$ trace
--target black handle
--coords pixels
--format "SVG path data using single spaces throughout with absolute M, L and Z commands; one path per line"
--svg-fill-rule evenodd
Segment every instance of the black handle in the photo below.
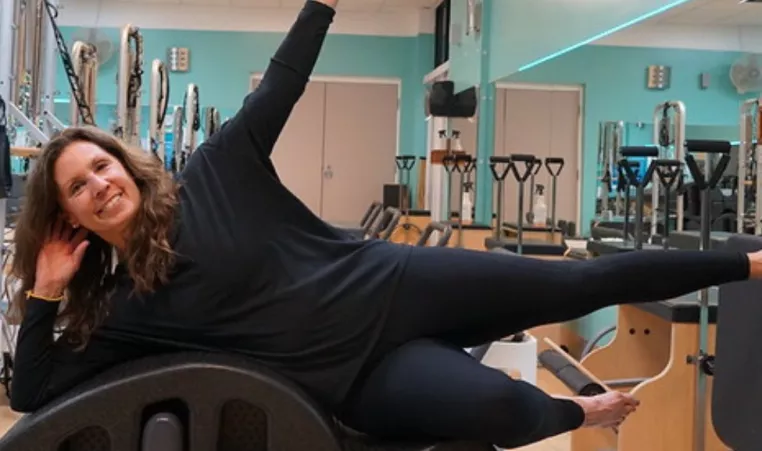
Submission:
M 630 164 L 628 160 L 624 159 L 620 161 L 619 167 L 625 171 L 627 177 L 630 184 L 637 187 L 645 186 L 652 178 L 656 167 L 655 160 L 652 160 L 648 166 L 645 174 L 642 180 L 638 180 L 637 175 L 633 169 L 633 167 L 639 167 L 639 164 L 635 165 Z
M 475 160 L 472 156 L 467 154 L 463 155 L 462 154 L 455 157 L 455 169 L 460 173 L 470 173 L 475 166 Z
M 690 154 L 686 154 L 685 158 L 685 162 L 694 181 L 695 186 L 700 190 L 711 189 L 715 188 L 719 182 L 730 161 L 730 157 L 729 153 L 723 154 L 707 180 L 704 174 L 699 167 L 694 157 Z
M 454 155 L 447 155 L 442 158 L 442 163 L 445 169 L 448 174 L 451 174 L 456 164 L 456 159 Z
M 559 175 L 564 167 L 565 161 L 562 157 L 547 157 L 545 160 L 545 166 L 551 176 L 555 177 Z M 554 166 L 557 168 L 554 170 Z
M 633 162 L 626 159 L 622 159 L 617 166 L 619 171 L 620 179 L 620 184 L 622 178 L 628 185 L 637 186 L 638 184 L 637 175 L 633 168 L 638 169 L 640 166 L 640 162 Z
M 685 162 L 694 180 L 694 183 L 699 190 L 712 189 L 716 187 L 720 180 L 730 161 L 730 156 L 731 144 L 729 141 L 715 140 L 686 140 L 685 145 L 687 152 L 685 158 Z M 708 181 L 705 174 L 703 174 L 692 154 L 694 153 L 717 154 L 722 155 L 711 174 L 708 174 Z
M 532 175 L 537 175 L 542 167 L 543 166 L 543 162 L 540 158 L 535 158 L 533 165 Z
M 409 170 L 414 167 L 416 160 L 415 156 L 404 155 L 406 156 L 396 156 L 396 162 L 398 169 L 403 170 Z
M 691 153 L 702 153 L 725 154 L 729 154 L 731 149 L 731 144 L 729 141 L 713 140 L 685 140 L 685 146 L 686 150 Z
M 513 165 L 513 163 L 510 157 L 500 156 L 491 156 L 489 162 L 490 160 L 490 168 L 494 178 L 497 181 L 503 181 L 507 175 Z M 502 170 L 502 172 L 498 172 L 497 167 L 498 164 L 505 164 Z
M 514 154 L 510 157 L 513 162 L 511 169 L 517 181 L 522 182 L 526 181 L 532 174 L 536 165 L 541 164 L 541 160 L 532 155 L 520 154 Z M 524 162 L 524 171 L 520 173 L 518 168 L 516 162 Z
M 658 157 L 658 148 L 651 146 L 625 146 L 620 148 L 620 155 L 625 158 L 634 157 Z
M 682 171 L 683 164 L 680 160 L 659 159 L 652 162 L 655 167 L 655 171 L 661 182 L 665 187 L 670 188 L 676 184 Z

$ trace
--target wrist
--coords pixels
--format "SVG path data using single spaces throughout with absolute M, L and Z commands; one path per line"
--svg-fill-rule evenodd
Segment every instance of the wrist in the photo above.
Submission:
M 57 300 L 63 296 L 64 289 L 59 286 L 51 284 L 35 284 L 34 288 L 28 292 L 28 296 L 33 297 L 37 297 L 46 300 Z

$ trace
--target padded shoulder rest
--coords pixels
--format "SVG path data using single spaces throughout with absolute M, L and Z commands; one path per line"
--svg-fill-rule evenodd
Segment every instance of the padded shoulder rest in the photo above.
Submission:
M 95 427 L 102 429 L 107 436 L 113 450 L 138 449 L 144 411 L 146 406 L 172 399 L 184 401 L 188 407 L 189 439 L 191 450 L 219 450 L 222 404 L 230 401 L 249 404 L 264 410 L 267 416 L 278 419 L 268 423 L 266 439 L 271 450 L 314 450 L 337 451 L 342 449 L 336 438 L 333 424 L 301 390 L 262 366 L 240 358 L 207 353 L 178 353 L 178 354 L 154 356 L 115 367 L 66 394 L 35 413 L 24 417 L 0 440 L 0 450 L 47 451 L 59 450 L 59 445 L 78 432 Z M 124 443 L 135 443 L 125 448 Z

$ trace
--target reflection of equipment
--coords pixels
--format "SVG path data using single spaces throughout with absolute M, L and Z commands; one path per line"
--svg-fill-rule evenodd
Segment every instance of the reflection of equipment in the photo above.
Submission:
M 622 214 L 621 188 L 617 182 L 619 172 L 616 166 L 619 159 L 619 150 L 623 144 L 624 124 L 621 120 L 617 122 L 600 122 L 599 129 L 598 168 L 598 182 L 596 204 L 596 219 L 607 220 Z M 610 206 L 610 194 L 614 191 L 613 212 Z
M 659 149 L 657 158 L 663 159 L 683 161 L 686 120 L 686 107 L 681 101 L 668 101 L 657 105 L 654 111 L 654 143 Z M 658 214 L 658 208 L 660 196 L 660 183 L 652 183 L 652 212 L 650 237 L 657 236 Z M 682 231 L 684 227 L 684 207 L 683 196 L 677 196 L 676 203 L 676 231 Z M 682 183 L 682 177 L 690 174 L 681 173 L 681 178 L 677 181 L 679 187 Z M 656 180 L 647 180 L 646 184 Z

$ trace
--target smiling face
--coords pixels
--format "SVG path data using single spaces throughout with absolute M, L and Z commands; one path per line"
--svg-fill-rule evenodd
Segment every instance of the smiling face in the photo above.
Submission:
M 59 192 L 60 203 L 66 218 L 74 227 L 83 227 L 99 235 L 105 240 L 118 247 L 123 247 L 126 230 L 140 208 L 140 192 L 134 180 L 118 159 L 94 143 L 83 141 L 75 141 L 64 148 L 54 164 L 54 176 Z

